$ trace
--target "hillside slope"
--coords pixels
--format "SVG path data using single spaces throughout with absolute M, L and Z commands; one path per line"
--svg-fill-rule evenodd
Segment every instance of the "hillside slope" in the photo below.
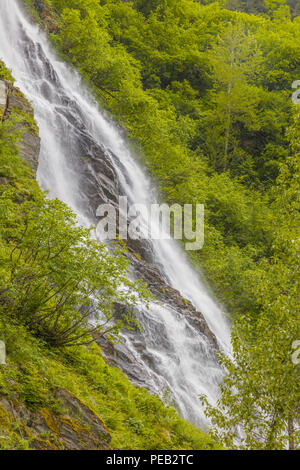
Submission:
M 11 313 L 7 287 L 13 288 L 7 255 L 11 250 L 13 240 L 8 237 L 6 230 L 6 219 L 9 215 L 7 211 L 10 205 L 27 203 L 44 197 L 34 178 L 38 160 L 39 148 L 38 129 L 34 120 L 32 108 L 18 89 L 14 87 L 10 73 L 0 61 L 0 108 L 1 112 L 0 135 L 0 159 L 1 163 L 0 182 L 1 234 L 0 254 L 1 258 L 0 315 L 0 339 L 6 343 L 7 365 L 0 365 L 0 449 L 161 449 L 207 449 L 218 448 L 217 444 L 198 429 L 181 419 L 173 408 L 169 407 L 157 397 L 151 395 L 144 389 L 134 387 L 120 370 L 109 366 L 102 358 L 101 351 L 96 344 L 67 347 L 54 347 L 41 338 L 41 331 L 31 333 L 15 310 Z M 20 292 L 15 289 L 14 294 L 16 299 Z M 43 218 L 39 222 L 43 227 Z

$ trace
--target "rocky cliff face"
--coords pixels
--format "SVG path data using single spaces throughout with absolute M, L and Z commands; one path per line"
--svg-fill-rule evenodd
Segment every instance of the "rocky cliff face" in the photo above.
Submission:
M 110 445 L 111 437 L 102 419 L 76 397 L 68 391 L 63 389 L 57 389 L 55 396 L 63 412 L 56 414 L 48 408 L 42 408 L 35 410 L 31 410 L 22 403 L 18 401 L 16 397 L 10 398 L 0 396 L 0 430 L 10 432 L 19 432 L 21 438 L 30 442 L 30 448 L 40 450 L 106 450 L 110 449 Z M 19 431 L 12 431 L 16 429 Z
M 22 402 L 17 394 L 13 396 L 0 396 L 0 434 L 14 436 L 15 432 L 25 442 L 29 442 L 30 448 L 42 450 L 106 450 L 110 448 L 111 437 L 102 419 L 74 395 L 65 389 L 58 388 L 53 394 L 62 412 L 56 413 L 50 408 L 40 408 L 32 410 Z M 0 78 L 0 126 L 5 120 L 9 120 L 13 115 L 18 117 L 14 126 L 14 130 L 20 131 L 18 143 L 21 158 L 28 163 L 32 170 L 33 178 L 37 169 L 40 150 L 40 140 L 37 126 L 34 120 L 34 115 L 32 107 L 21 92 L 9 81 Z M 6 184 L 5 178 L 0 178 L 0 184 Z
M 72 152 L 73 158 L 73 165 L 79 178 L 81 198 L 86 201 L 86 215 L 97 225 L 98 220 L 95 216 L 96 210 L 100 204 L 110 204 L 114 206 L 118 217 L 118 197 L 124 194 L 115 169 L 120 163 L 112 152 L 108 152 L 95 142 L 80 120 L 76 123 L 75 115 L 80 116 L 79 111 L 76 107 L 76 103 L 69 103 L 69 109 L 63 116 L 75 125 L 77 142 L 80 138 L 79 150 Z M 179 291 L 173 288 L 163 275 L 158 262 L 154 257 L 151 243 L 146 240 L 134 240 L 130 238 L 126 241 L 128 250 L 127 256 L 130 261 L 133 276 L 143 280 L 158 302 L 173 309 L 201 334 L 208 339 L 212 347 L 212 351 L 218 351 L 217 339 L 209 327 L 202 313 L 196 310 L 190 301 L 182 297 Z M 150 386 L 151 380 L 143 364 L 139 362 L 131 350 L 121 343 L 112 345 L 105 338 L 101 337 L 97 340 L 109 364 L 119 367 L 130 379 L 134 383 L 153 391 Z M 137 330 L 130 332 L 126 331 L 126 335 L 139 353 L 144 363 L 148 364 L 159 375 L 160 371 L 154 362 L 153 355 L 148 353 L 144 336 Z M 124 305 L 116 305 L 116 319 L 127 313 Z M 165 347 L 172 355 L 172 345 L 168 345 L 165 338 Z M 136 311 L 136 317 L 141 318 L 140 312 Z M 125 169 L 120 170 L 126 175 Z
M 18 144 L 21 158 L 29 164 L 34 173 L 36 172 L 38 165 L 38 161 L 40 149 L 40 140 L 38 132 L 38 129 L 34 120 L 34 115 L 32 107 L 19 90 L 15 87 L 9 81 L 0 79 L 0 121 L 2 122 L 7 119 L 13 114 L 19 117 L 18 122 L 15 127 L 20 129 L 20 138 Z

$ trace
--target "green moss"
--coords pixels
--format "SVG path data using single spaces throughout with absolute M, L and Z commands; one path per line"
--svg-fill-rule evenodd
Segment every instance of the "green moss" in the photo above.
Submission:
M 12 107 L 12 112 L 13 112 L 22 119 L 22 125 L 27 128 L 33 133 L 37 136 L 39 135 L 39 129 L 34 118 L 33 114 L 30 113 L 20 109 L 16 107 Z
M 0 59 L 0 79 L 10 81 L 8 82 L 14 83 L 14 79 L 11 73 L 11 72 Z
M 1 403 L 0 404 L 0 428 L 3 429 L 6 427 L 8 427 L 10 424 L 10 415 Z
M 55 418 L 54 420 L 53 412 L 54 411 L 48 408 L 43 408 L 38 410 L 40 414 L 43 418 L 45 422 L 51 431 L 58 434 L 59 432 L 59 427 L 58 422 Z

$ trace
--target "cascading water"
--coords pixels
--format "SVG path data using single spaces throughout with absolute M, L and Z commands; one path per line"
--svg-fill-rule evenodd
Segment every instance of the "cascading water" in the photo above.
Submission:
M 0 56 L 12 71 L 17 85 L 33 105 L 40 131 L 41 143 L 38 178 L 41 187 L 48 190 L 50 197 L 57 197 L 66 203 L 77 213 L 79 222 L 86 225 L 91 223 L 86 207 L 88 202 L 78 183 L 78 169 L 74 163 L 74 155 L 82 155 L 80 138 L 84 135 L 92 145 L 100 145 L 109 157 L 122 189 L 122 194 L 126 194 L 132 203 L 150 205 L 153 200 L 153 185 L 130 153 L 121 134 L 110 120 L 106 118 L 82 83 L 79 75 L 56 58 L 43 33 L 28 20 L 16 0 L 0 0 Z M 182 415 L 194 423 L 203 427 L 207 424 L 198 397 L 199 393 L 205 393 L 213 403 L 218 395 L 218 386 L 223 374 L 216 360 L 214 351 L 207 338 L 199 333 L 176 309 L 169 306 L 153 303 L 148 310 L 142 306 L 139 312 L 139 320 L 143 328 L 144 353 L 142 355 L 132 334 L 123 334 L 124 347 L 144 371 L 149 388 L 158 392 L 167 389 Z M 215 335 L 221 348 L 230 350 L 230 335 L 228 323 L 223 312 L 207 292 L 200 278 L 187 261 L 183 253 L 174 240 L 154 240 L 152 244 L 152 250 L 163 277 L 203 314 L 211 330 Z

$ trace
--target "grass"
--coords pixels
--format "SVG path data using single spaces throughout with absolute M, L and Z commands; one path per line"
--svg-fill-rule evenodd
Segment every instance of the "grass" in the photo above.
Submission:
M 31 411 L 48 410 L 55 414 L 61 413 L 60 405 L 55 396 L 56 387 L 68 390 L 97 414 L 101 416 L 112 437 L 112 448 L 117 449 L 173 450 L 194 449 L 216 449 L 221 448 L 211 438 L 181 418 L 175 409 L 166 405 L 161 399 L 148 393 L 146 389 L 135 387 L 119 369 L 110 366 L 105 362 L 97 345 L 93 344 L 88 347 L 79 347 L 62 350 L 50 349 L 37 338 L 35 338 L 21 325 L 6 321 L 4 311 L 0 312 L 0 338 L 5 341 L 7 349 L 7 366 L 0 366 L 0 397 L 7 397 L 25 405 Z M 30 448 L 30 438 L 24 439 L 15 432 L 15 424 L 8 429 L 13 445 Z M 0 439 L 0 450 L 8 447 L 7 439 Z

